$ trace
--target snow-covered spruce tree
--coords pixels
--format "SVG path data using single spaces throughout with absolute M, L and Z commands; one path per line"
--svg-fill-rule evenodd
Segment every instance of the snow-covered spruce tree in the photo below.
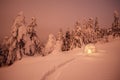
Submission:
M 114 11 L 114 22 L 112 24 L 112 29 L 113 35 L 114 37 L 119 36 L 120 36 L 120 26 L 119 17 L 119 13 L 116 11 Z
M 95 43 L 96 42 L 95 39 L 96 35 L 95 30 L 94 22 L 93 18 L 89 18 L 88 24 L 89 26 L 89 32 L 88 30 L 90 38 L 89 42 L 91 43 Z
M 87 34 L 87 20 L 85 19 L 83 20 L 81 26 L 82 24 L 82 44 L 86 45 L 88 43 Z
M 102 30 L 100 31 L 101 35 L 101 41 L 104 42 L 108 42 L 108 31 L 107 33 L 108 29 L 109 28 L 104 27 L 100 29 Z
M 80 48 L 82 45 L 82 28 L 79 21 L 77 21 L 74 28 L 73 29 L 71 35 L 71 47 L 70 45 L 71 49 L 78 47 Z
M 54 49 L 55 48 L 56 40 L 55 36 L 53 34 L 49 34 L 49 37 L 47 43 L 46 43 L 44 51 L 43 56 L 50 54 Z
M 23 38 L 26 33 L 25 18 L 22 11 L 19 13 L 18 14 L 15 19 L 12 26 L 12 33 L 10 34 L 12 34 L 8 40 L 7 43 L 9 46 L 9 50 L 8 48 L 9 51 L 7 59 L 7 64 L 9 64 L 9 65 L 13 63 L 16 59 L 21 59 L 22 57 L 22 55 L 24 51 L 24 44 L 25 44 L 23 40 Z
M 107 41 L 108 29 L 109 28 L 100 28 L 98 21 L 98 20 L 97 16 L 95 19 L 94 28 L 94 39 L 95 43 L 99 41 L 103 40 Z
M 20 12 L 16 17 L 13 23 L 12 28 L 11 35 L 4 43 L 4 45 L 7 45 L 6 50 L 6 51 L 8 50 L 7 58 L 6 63 L 6 64 L 10 65 L 13 64 L 14 61 L 18 59 L 20 60 L 24 54 L 31 55 L 33 55 L 38 52 L 39 54 L 41 51 L 40 42 L 36 34 L 36 32 L 34 28 L 35 28 L 36 25 L 37 27 L 36 20 L 33 16 L 31 23 L 26 27 L 25 20 L 25 16 L 24 18 L 23 12 Z
M 9 37 L 7 36 L 5 36 L 0 46 L 0 67 L 6 65 L 7 63 L 7 58 L 9 51 L 9 45 L 7 44 L 8 40 Z
M 64 30 L 60 29 L 57 35 L 57 41 L 59 41 L 63 40 L 63 31 Z
M 71 34 L 69 28 L 68 29 L 65 34 L 63 40 L 62 51 L 69 51 L 70 50 L 71 42 Z
M 102 41 L 107 42 L 108 42 L 108 34 L 109 36 L 108 28 L 100 28 L 98 22 L 98 18 L 96 16 L 95 21 L 93 28 L 93 33 L 91 34 L 95 34 L 93 36 L 93 42 L 95 43 L 102 40 Z
M 30 24 L 27 26 L 26 36 L 25 34 L 24 38 L 25 46 L 24 47 L 25 51 L 25 55 L 27 55 L 32 56 L 36 54 L 34 53 L 38 53 L 41 52 L 40 47 L 41 49 L 40 45 L 41 47 L 40 42 L 36 33 L 35 28 L 37 26 L 36 19 L 37 18 L 33 17 L 32 16 Z
M 100 30 L 98 20 L 98 16 L 97 18 L 96 16 L 94 25 L 95 33 L 95 40 L 98 41 L 99 41 L 100 35 Z
M 57 35 L 56 42 L 56 43 L 54 47 L 54 52 L 53 50 L 54 53 L 61 52 L 62 51 L 63 39 L 63 33 L 62 29 L 60 29 Z
M 89 18 L 88 22 L 87 20 L 85 24 L 85 28 L 83 30 L 84 33 L 82 34 L 84 34 L 83 41 L 85 45 L 89 43 L 94 43 L 94 37 L 95 33 L 94 28 L 94 23 L 92 22 L 94 22 L 92 18 Z

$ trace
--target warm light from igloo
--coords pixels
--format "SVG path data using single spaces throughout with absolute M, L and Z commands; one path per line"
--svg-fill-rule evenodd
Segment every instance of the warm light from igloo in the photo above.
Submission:
M 91 55 L 96 52 L 96 49 L 94 44 L 89 44 L 87 45 L 86 45 L 84 49 L 84 53 L 88 55 Z
M 90 50 L 89 48 L 87 51 L 88 54 L 91 54 L 92 52 L 91 48 Z

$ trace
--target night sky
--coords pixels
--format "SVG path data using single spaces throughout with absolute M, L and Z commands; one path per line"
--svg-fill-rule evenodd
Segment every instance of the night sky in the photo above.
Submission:
M 66 28 L 68 27 L 72 28 L 77 20 L 79 19 L 81 21 L 84 19 L 88 19 L 89 17 L 93 17 L 94 19 L 97 15 L 99 22 L 99 24 L 102 26 L 111 26 L 111 25 L 113 21 L 113 14 L 114 10 L 118 10 L 116 11 L 120 12 L 120 0 L 0 0 L 0 38 L 2 38 L 5 36 L 10 34 L 10 30 L 14 19 L 19 12 L 19 11 L 23 11 L 26 18 L 26 23 L 30 23 L 29 22 L 31 18 L 31 17 L 35 16 L 37 19 L 37 25 L 38 23 L 37 30 L 38 35 L 40 38 L 40 40 L 45 40 L 48 38 L 48 34 L 50 33 L 57 34 L 55 33 L 59 31 L 60 27 L 61 28 L 64 30 L 68 29 Z

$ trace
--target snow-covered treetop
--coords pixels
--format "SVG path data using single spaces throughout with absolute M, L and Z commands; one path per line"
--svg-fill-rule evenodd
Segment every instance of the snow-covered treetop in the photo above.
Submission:
M 36 27 L 37 26 L 36 22 L 36 18 L 34 17 L 32 17 L 31 20 L 30 25 L 29 23 L 28 27 Z
M 88 28 L 93 28 L 93 24 L 94 24 L 93 18 L 89 18 L 88 21 Z
M 37 18 L 33 17 L 32 16 L 31 21 L 27 28 L 27 32 L 30 33 L 34 33 L 35 31 L 34 27 L 36 27 L 37 26 L 36 19 Z
M 95 28 L 99 28 L 99 26 L 98 23 L 99 25 L 98 21 L 98 17 L 96 17 L 95 20 Z
M 55 39 L 55 36 L 53 34 L 49 34 L 49 40 L 51 40 Z
M 118 11 L 115 10 L 114 13 L 114 21 L 112 25 L 114 27 L 118 27 L 119 25 L 119 15 Z
M 20 11 L 16 17 L 14 21 L 14 25 L 19 24 L 17 25 L 25 24 L 25 16 L 23 15 L 23 11 Z
M 118 11 L 115 10 L 114 13 L 114 17 L 119 17 L 119 15 Z
M 60 29 L 57 35 L 57 40 L 61 40 L 63 37 L 63 33 L 62 29 Z
M 80 26 L 80 20 L 77 20 L 75 26 Z

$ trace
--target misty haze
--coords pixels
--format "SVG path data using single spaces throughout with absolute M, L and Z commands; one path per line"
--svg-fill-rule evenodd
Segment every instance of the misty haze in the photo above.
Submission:
M 120 9 L 119 0 L 0 0 L 0 11 L 1 9 L 0 16 L 0 79 L 3 80 L 120 80 L 120 48 L 119 50 L 120 44 Z

